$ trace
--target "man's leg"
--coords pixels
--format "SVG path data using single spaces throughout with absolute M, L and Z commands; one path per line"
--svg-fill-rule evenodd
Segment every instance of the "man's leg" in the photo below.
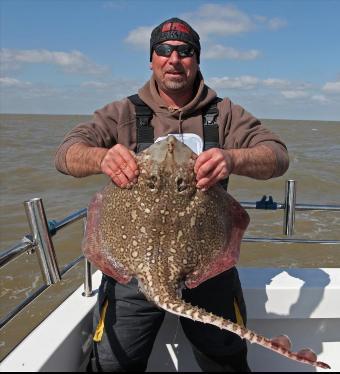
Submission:
M 211 325 L 193 321 L 186 318 L 181 318 L 182 327 L 187 337 L 190 341 L 193 347 L 193 351 L 199 365 L 203 371 L 209 371 L 213 372 L 224 371 L 230 372 L 237 371 L 250 371 L 247 362 L 247 349 L 246 342 L 235 334 L 218 328 Z M 237 323 L 246 325 L 246 310 L 237 270 L 233 268 L 203 283 L 194 289 L 187 289 L 183 290 L 183 298 L 188 302 L 194 305 L 200 306 L 208 311 Z
M 128 371 L 145 371 L 155 338 L 164 318 L 164 312 L 148 302 L 142 293 L 138 290 L 137 281 L 133 280 L 128 285 L 123 285 L 119 284 L 113 280 L 103 276 L 103 278 L 94 315 L 94 327 L 96 330 L 94 336 L 93 352 L 91 362 L 91 367 L 92 371 L 109 371 L 113 372 Z

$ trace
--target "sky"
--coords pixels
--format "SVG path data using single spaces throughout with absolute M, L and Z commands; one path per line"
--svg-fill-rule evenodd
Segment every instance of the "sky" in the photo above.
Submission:
M 135 93 L 152 76 L 149 64 L 149 42 L 151 30 L 167 18 L 178 17 L 188 22 L 200 34 L 202 50 L 200 67 L 207 85 L 214 89 L 220 97 L 228 97 L 258 118 L 324 120 L 340 120 L 340 0 L 241 0 L 235 1 L 161 0 L 0 0 L 0 62 L 0 113 L 52 114 L 89 114 L 109 103 Z

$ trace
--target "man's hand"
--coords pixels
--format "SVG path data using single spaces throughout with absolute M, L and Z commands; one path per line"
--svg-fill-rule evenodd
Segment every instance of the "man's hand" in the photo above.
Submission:
M 282 175 L 286 170 L 289 163 L 288 156 L 283 165 L 279 168 L 277 164 L 277 160 L 275 152 L 271 148 L 264 144 L 260 144 L 250 148 L 226 149 L 212 148 L 201 153 L 197 159 L 194 168 L 196 175 L 197 183 L 196 187 L 205 190 L 209 188 L 221 180 L 228 177 L 231 173 L 258 179 L 263 180 Z
M 121 188 L 127 188 L 131 187 L 133 183 L 136 183 L 139 172 L 135 157 L 135 154 L 123 145 L 117 144 L 108 150 L 106 154 L 102 160 L 100 165 L 102 172 L 109 176 L 116 185 Z
M 233 160 L 231 154 L 226 150 L 221 149 L 217 148 L 212 148 L 208 150 L 201 153 L 198 157 L 195 164 L 194 169 L 196 175 L 197 183 L 196 187 L 203 190 L 206 190 L 220 181 L 228 177 L 231 173 L 233 169 Z

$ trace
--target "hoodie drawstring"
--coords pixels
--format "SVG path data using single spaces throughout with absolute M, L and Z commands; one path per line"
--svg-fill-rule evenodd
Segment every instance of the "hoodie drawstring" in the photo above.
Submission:
M 182 122 L 183 124 L 182 115 L 183 113 L 180 109 L 179 111 L 179 115 L 178 130 L 179 134 L 182 134 L 183 133 L 182 128 Z

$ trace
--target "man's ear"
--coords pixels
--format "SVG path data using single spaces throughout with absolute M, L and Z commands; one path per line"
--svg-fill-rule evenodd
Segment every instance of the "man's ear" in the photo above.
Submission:
M 150 62 L 149 66 L 150 70 L 154 70 L 152 68 L 152 63 Z

